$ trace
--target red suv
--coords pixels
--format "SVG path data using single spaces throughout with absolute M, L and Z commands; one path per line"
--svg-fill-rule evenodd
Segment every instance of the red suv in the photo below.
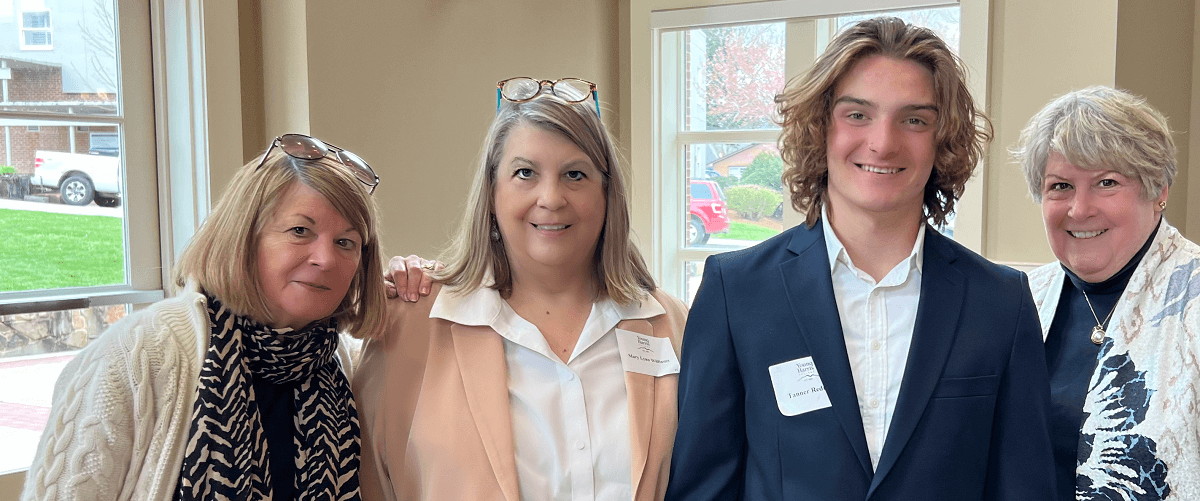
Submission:
M 689 217 L 687 229 L 687 245 L 697 245 L 706 243 L 712 233 L 727 233 L 730 229 L 731 223 L 726 208 L 725 196 L 719 185 L 715 181 L 694 179 L 690 181 L 689 206 Z

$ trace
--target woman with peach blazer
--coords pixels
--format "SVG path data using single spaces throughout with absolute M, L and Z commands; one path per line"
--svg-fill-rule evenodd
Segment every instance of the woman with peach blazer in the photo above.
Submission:
M 364 499 L 481 500 L 662 500 L 665 490 L 675 429 L 678 357 L 687 310 L 681 302 L 657 289 L 630 237 L 627 192 L 610 138 L 588 98 L 595 100 L 595 85 L 579 80 L 539 81 L 520 77 L 499 83 L 498 113 L 491 127 L 463 221 L 444 270 L 433 272 L 440 283 L 420 302 L 390 301 L 385 337 L 367 342 L 353 383 L 363 434 L 361 482 Z

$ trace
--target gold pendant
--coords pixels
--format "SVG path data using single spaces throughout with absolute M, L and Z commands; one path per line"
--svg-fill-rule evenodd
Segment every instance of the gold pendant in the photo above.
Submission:
M 1105 331 L 1101 326 L 1097 325 L 1092 330 L 1091 334 L 1090 339 L 1094 344 L 1098 345 L 1102 344 L 1105 337 Z

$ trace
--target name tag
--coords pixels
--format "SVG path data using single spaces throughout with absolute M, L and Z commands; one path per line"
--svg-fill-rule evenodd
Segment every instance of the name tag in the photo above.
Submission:
M 677 374 L 680 370 L 680 363 L 673 349 L 669 338 L 654 337 L 620 329 L 616 329 L 616 335 L 622 363 L 624 370 L 628 372 L 634 372 L 657 377 L 669 374 Z
M 831 403 L 811 356 L 773 365 L 768 368 L 771 378 L 779 410 L 786 416 L 792 416 L 825 408 L 830 407 Z

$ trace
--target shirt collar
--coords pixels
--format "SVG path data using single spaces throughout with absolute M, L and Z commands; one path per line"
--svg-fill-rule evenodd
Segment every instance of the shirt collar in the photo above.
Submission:
M 457 291 L 444 288 L 436 297 L 430 311 L 429 318 L 441 318 L 461 325 L 476 326 L 491 326 L 496 322 L 503 309 L 504 303 L 497 290 L 486 287 L 480 287 L 474 291 L 463 295 Z
M 445 289 L 436 297 L 428 318 L 439 318 L 463 325 L 478 326 L 495 326 L 507 305 L 496 290 L 484 286 L 468 294 L 460 294 L 454 291 Z M 646 294 L 641 302 L 621 305 L 607 298 L 598 303 L 606 305 L 601 310 L 611 310 L 611 314 L 618 320 L 648 319 L 666 313 L 661 304 L 650 294 Z
M 847 267 L 855 268 L 845 248 L 836 235 L 829 223 L 826 206 L 823 205 L 821 211 L 822 226 L 831 273 L 840 259 Z M 925 238 L 926 225 L 921 223 L 912 251 L 907 259 L 911 267 L 915 268 L 918 273 L 923 272 L 923 246 Z
M 490 288 L 482 287 L 468 294 L 457 294 L 452 291 L 439 292 L 428 318 L 441 318 L 461 325 L 487 326 L 509 341 L 538 353 L 550 359 L 556 359 L 544 337 L 533 324 L 519 316 L 500 296 L 499 292 Z M 665 308 L 651 295 L 647 294 L 641 303 L 620 306 L 610 298 L 605 298 L 593 304 L 587 320 L 572 354 L 568 360 L 569 364 L 624 320 L 651 318 L 665 313 Z

